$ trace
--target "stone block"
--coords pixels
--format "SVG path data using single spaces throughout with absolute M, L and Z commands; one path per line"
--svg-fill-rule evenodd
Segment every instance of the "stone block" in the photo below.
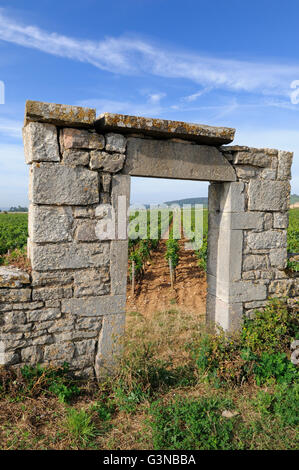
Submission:
M 243 260 L 243 271 L 249 271 L 263 269 L 267 269 L 268 265 L 268 259 L 266 255 L 246 255 Z
M 245 197 L 244 193 L 245 189 L 245 186 L 243 182 L 234 182 L 230 183 L 221 183 L 211 184 L 209 187 L 209 211 L 234 212 L 240 213 L 245 211 Z
M 21 349 L 21 359 L 23 363 L 28 364 L 35 365 L 39 363 L 41 363 L 43 356 L 43 352 L 40 346 L 32 346 L 30 347 Z
M 278 154 L 278 164 L 277 179 L 280 180 L 290 180 L 291 178 L 291 168 L 293 157 L 293 153 L 291 152 L 283 151 L 279 151 Z
M 231 228 L 232 230 L 239 229 L 252 229 L 261 230 L 263 227 L 264 218 L 264 214 L 261 212 L 239 212 L 241 213 L 233 212 L 235 213 L 231 213 Z
M 74 356 L 75 351 L 75 347 L 73 343 L 67 342 L 60 342 L 62 343 L 57 343 L 45 346 L 44 355 L 44 361 L 50 363 L 56 364 L 60 364 L 66 362 L 71 363 Z
M 95 371 L 98 379 L 114 373 L 118 363 L 123 347 L 123 337 L 125 329 L 125 314 L 121 313 L 120 314 L 107 316 L 103 317 L 103 322 L 98 341 L 98 347 L 95 362 Z
M 289 215 L 288 211 L 284 212 L 275 212 L 273 215 L 274 219 L 273 224 L 273 228 L 288 228 L 289 222 Z
M 126 140 L 127 140 L 123 135 L 119 134 L 112 133 L 108 133 L 105 137 L 106 137 L 106 150 L 113 152 L 122 153 L 126 152 Z
M 89 152 L 87 151 L 68 149 L 63 152 L 63 158 L 62 160 L 63 164 L 70 166 L 88 166 L 89 164 Z
M 12 324 L 16 326 L 17 325 L 24 325 L 26 321 L 26 316 L 24 312 L 20 311 L 13 311 L 11 312 L 6 312 L 4 318 L 5 325 L 10 325 Z
M 12 266 L 0 266 L 0 288 L 8 287 L 11 288 L 18 288 L 22 287 L 22 286 L 30 283 L 30 278 L 28 273 Z
M 217 146 L 231 142 L 234 138 L 235 130 L 231 128 L 217 127 L 177 121 L 165 120 L 111 113 L 104 113 L 98 117 L 94 126 L 101 131 L 104 130 L 117 132 L 136 133 L 144 135 L 150 135 L 154 138 L 176 138 L 198 142 L 210 145 L 217 145 Z
M 32 286 L 35 287 L 55 286 L 57 285 L 61 286 L 73 283 L 74 275 L 71 271 L 62 271 L 57 270 L 59 271 L 45 272 L 32 271 Z
M 269 212 L 264 214 L 264 225 L 263 227 L 265 231 L 270 230 L 273 228 L 273 214 Z
M 274 249 L 270 250 L 270 254 L 269 254 L 271 266 L 275 267 L 279 269 L 285 269 L 287 265 L 287 248 L 277 248 L 279 249 Z
M 95 281 L 90 283 L 90 285 L 86 286 L 82 285 L 74 288 L 74 297 L 80 297 L 93 296 L 106 295 L 110 293 L 110 284 L 97 281 Z
M 101 190 L 104 192 L 109 192 L 110 190 L 111 182 L 112 178 L 110 173 L 101 173 L 100 176 Z
M 97 317 L 78 317 L 77 320 L 76 324 L 76 328 L 86 330 L 96 330 L 96 329 L 100 330 L 102 323 L 102 317 L 101 317 L 95 316 Z
M 113 208 L 115 212 L 116 234 L 116 240 L 127 240 L 128 236 L 127 232 L 129 220 L 128 215 L 128 211 L 130 204 L 130 197 L 131 177 L 128 175 L 118 174 L 120 175 L 114 175 L 112 179 L 112 184 L 111 199 Z
M 276 180 L 277 170 L 276 168 L 266 168 L 262 170 L 261 170 L 259 174 L 259 177 L 266 180 Z
M 102 316 L 120 313 L 124 312 L 126 298 L 125 295 L 116 295 L 108 296 L 110 295 L 105 296 L 89 297 L 84 298 L 62 299 L 62 312 L 66 313 L 70 313 L 73 315 L 84 316 L 88 317 L 89 316 L 95 317 L 96 316 Z
M 39 310 L 35 310 L 27 312 L 27 318 L 28 322 L 46 322 L 50 320 L 54 320 L 60 317 L 61 316 L 60 309 L 58 308 L 44 308 Z
M 127 157 L 123 172 L 132 176 L 155 177 L 195 180 L 222 181 L 236 181 L 236 175 L 234 169 L 217 148 L 211 146 L 199 145 L 188 145 L 162 140 L 152 140 L 133 138 L 129 138 L 127 146 Z
M 99 239 L 98 238 L 95 231 L 96 221 L 94 220 L 86 220 L 88 221 L 81 222 L 76 226 L 75 235 L 76 240 L 81 241 L 96 241 Z
M 30 288 L 26 288 L 22 289 L 16 288 L 11 289 L 9 288 L 3 288 L 5 289 L 0 289 L 0 302 L 23 302 L 30 301 L 31 299 L 31 290 Z
M 208 282 L 208 293 L 218 298 L 223 301 L 228 303 L 232 303 L 247 302 L 255 300 L 265 300 L 267 297 L 267 292 L 266 281 L 259 281 L 244 280 L 233 282 L 226 282 L 209 274 L 208 274 L 207 278 Z
M 234 156 L 233 163 L 237 165 L 241 164 L 242 165 L 251 165 L 255 167 L 271 167 L 273 159 L 276 158 L 277 150 L 275 155 L 271 152 L 267 152 L 267 149 L 247 149 L 249 150 L 242 151 L 242 150 L 235 153 Z
M 287 241 L 287 234 L 285 230 L 269 230 L 262 232 L 257 233 L 255 232 L 249 232 L 247 235 L 247 244 L 249 249 L 254 250 L 267 250 L 277 248 L 282 248 L 286 247 Z
M 298 279 L 293 279 L 275 280 L 271 282 L 270 281 L 269 290 L 269 295 L 273 297 L 294 297 L 299 295 L 299 284 Z
M 248 206 L 249 210 L 266 211 L 282 211 L 287 210 L 289 206 L 289 202 L 290 186 L 288 182 L 276 181 L 271 181 L 251 180 L 249 184 L 249 199 Z
M 219 229 L 215 234 L 213 230 L 209 231 L 208 239 L 209 251 L 207 272 L 226 282 L 233 281 L 241 279 L 243 234 L 241 230 L 230 230 L 225 226 L 221 225 Z
M 111 293 L 114 295 L 126 295 L 127 283 L 127 277 L 128 255 L 128 241 L 126 240 L 111 241 L 111 254 L 110 252 L 111 260 Z
M 60 104 L 39 102 L 28 100 L 25 107 L 25 125 L 28 123 L 33 121 L 44 122 L 61 125 L 67 125 L 83 127 L 89 127 L 94 124 L 96 113 L 95 109 Z
M 70 287 L 53 287 L 49 288 L 47 287 L 43 287 L 41 288 L 34 288 L 32 294 L 32 298 L 34 301 L 38 301 L 55 300 L 63 298 L 68 298 L 72 297 L 72 288 Z
M 87 205 L 99 202 L 98 174 L 85 168 L 79 167 L 74 168 L 50 163 L 37 163 L 30 166 L 29 196 L 29 200 L 36 204 L 50 204 L 59 205 L 63 204 L 76 205 Z
M 236 166 L 235 170 L 237 175 L 238 179 L 245 179 L 247 180 L 256 176 L 256 170 L 254 167 L 250 166 L 243 165 L 241 166 Z
M 65 207 L 45 206 L 30 204 L 29 211 L 29 225 L 28 223 L 29 234 L 31 242 L 36 242 L 40 243 L 49 242 L 55 242 L 72 241 L 72 225 L 73 221 L 72 210 L 70 207 Z
M 218 298 L 208 293 L 207 298 L 207 324 L 212 327 L 216 326 L 220 326 L 224 331 L 234 332 L 235 331 L 239 331 L 242 324 L 243 318 L 243 308 L 242 303 L 229 303 L 225 302 Z
M 84 207 L 74 207 L 73 209 L 74 217 L 77 218 L 93 218 L 95 213 L 95 209 L 92 207 L 86 207 L 82 206 Z
M 33 162 L 59 162 L 60 160 L 57 132 L 56 126 L 49 124 L 45 124 L 34 122 L 30 122 L 23 130 L 24 150 L 26 163 L 29 164 Z
M 92 170 L 98 169 L 112 173 L 116 173 L 122 169 L 124 165 L 125 159 L 125 154 L 116 153 L 110 154 L 106 152 L 98 151 L 91 151 L 90 166 Z
M 32 268 L 37 271 L 52 271 L 68 269 L 73 269 L 95 267 L 100 267 L 109 264 L 110 246 L 105 242 L 99 242 L 97 243 L 84 243 L 56 244 L 40 245 L 33 243 L 32 246 Z
M 78 129 L 70 128 L 63 128 L 60 134 L 60 144 L 63 151 L 69 149 L 78 149 L 97 150 L 102 150 L 105 146 L 105 140 L 104 136 L 98 134 L 87 130 Z
M 95 357 L 95 349 L 97 342 L 96 340 L 92 339 L 87 339 L 89 340 L 80 341 L 76 342 L 75 346 L 75 350 L 76 356 L 82 357 L 83 356 L 87 355 L 93 361 Z

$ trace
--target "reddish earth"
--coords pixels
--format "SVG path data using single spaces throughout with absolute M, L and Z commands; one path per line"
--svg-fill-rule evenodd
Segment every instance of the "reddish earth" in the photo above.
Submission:
M 145 315 L 150 314 L 155 311 L 168 310 L 172 308 L 178 308 L 181 310 L 200 315 L 205 315 L 206 291 L 206 275 L 204 271 L 198 267 L 198 261 L 193 251 L 183 249 L 185 240 L 180 240 L 180 260 L 176 270 L 176 280 L 174 285 L 174 289 L 171 289 L 168 263 L 165 259 L 166 246 L 165 241 L 161 240 L 158 249 L 152 253 L 151 258 L 146 265 L 144 277 L 140 283 L 136 286 L 134 295 L 132 296 L 130 280 L 128 281 L 127 296 L 127 312 L 136 311 Z

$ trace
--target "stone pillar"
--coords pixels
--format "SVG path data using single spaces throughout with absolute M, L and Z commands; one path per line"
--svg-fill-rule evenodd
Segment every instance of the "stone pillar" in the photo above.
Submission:
M 292 153 L 268 149 L 257 149 L 245 147 L 228 147 L 222 149 L 224 155 L 235 169 L 238 181 L 234 183 L 211 183 L 209 194 L 209 239 L 207 317 L 209 322 L 219 324 L 225 331 L 239 329 L 243 319 L 243 314 L 254 315 L 254 308 L 262 308 L 269 297 L 298 296 L 299 292 L 298 278 L 290 278 L 286 270 L 287 262 L 287 233 Z
M 112 236 L 102 236 L 109 217 L 118 202 L 117 196 L 124 196 L 129 205 L 130 177 L 116 174 L 123 168 L 126 156 L 126 138 L 120 134 L 106 133 L 100 134 L 94 130 L 95 112 L 90 109 L 28 102 L 26 110 L 26 124 L 23 131 L 26 162 L 30 165 L 29 250 L 32 267 L 32 300 L 41 302 L 41 309 L 31 324 L 32 314 L 26 324 L 30 330 L 26 346 L 29 352 L 38 347 L 41 364 L 59 364 L 66 361 L 70 364 L 70 369 L 80 376 L 99 376 L 112 370 L 119 350 L 117 336 L 122 336 L 124 329 L 124 311 L 126 295 L 126 277 L 128 244 L 126 234 L 121 241 L 114 241 Z M 55 309 L 49 316 L 49 308 Z

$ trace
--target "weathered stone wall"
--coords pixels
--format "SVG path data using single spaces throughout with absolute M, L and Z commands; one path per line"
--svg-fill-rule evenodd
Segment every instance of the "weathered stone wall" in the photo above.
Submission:
M 286 270 L 287 264 L 287 235 L 291 169 L 293 153 L 271 149 L 258 149 L 246 147 L 232 147 L 222 147 L 222 153 L 233 166 L 237 176 L 237 181 L 230 183 L 211 183 L 209 190 L 209 235 L 207 316 L 210 322 L 219 324 L 226 330 L 239 329 L 244 315 L 252 315 L 255 309 L 265 306 L 268 297 L 295 297 L 299 295 L 299 279 Z
M 4 268 L 0 271 L 1 339 L 5 345 L 5 362 L 12 365 L 25 363 L 58 364 L 68 361 L 71 370 L 84 376 L 102 375 L 111 368 L 120 346 L 117 336 L 123 335 L 126 288 L 127 240 L 114 241 L 106 240 L 100 241 L 96 233 L 97 226 L 101 228 L 101 220 L 106 216 L 107 204 L 117 204 L 117 195 L 125 195 L 129 204 L 130 181 L 128 176 L 115 175 L 122 169 L 125 160 L 126 138 L 116 133 L 98 134 L 94 128 L 95 114 L 93 110 L 71 107 L 57 107 L 49 111 L 51 105 L 35 104 L 35 116 L 30 115 L 31 103 L 26 113 L 26 124 L 23 131 L 26 162 L 30 165 L 29 188 L 29 230 L 28 251 L 33 271 L 30 275 L 14 269 Z M 110 263 L 111 256 L 115 263 Z
M 251 315 L 255 308 L 264 306 L 268 296 L 298 296 L 298 278 L 292 278 L 286 270 L 287 254 L 286 245 L 292 154 L 275 150 L 219 146 L 232 141 L 234 130 L 212 127 L 107 114 L 97 120 L 93 109 L 34 102 L 27 102 L 25 115 L 24 142 L 26 162 L 30 165 L 28 254 L 33 271 L 29 274 L 12 268 L 0 268 L 0 340 L 4 346 L 6 364 L 16 366 L 26 364 L 62 364 L 65 360 L 76 375 L 100 377 L 111 370 L 121 350 L 121 337 L 124 333 L 128 245 L 125 222 L 117 219 L 117 239 L 106 229 L 112 217 L 110 203 L 115 210 L 120 203 L 125 209 L 129 206 L 130 190 L 130 176 L 153 176 L 205 180 L 211 180 L 209 196 L 209 243 L 207 317 L 227 330 L 239 328 L 244 314 Z

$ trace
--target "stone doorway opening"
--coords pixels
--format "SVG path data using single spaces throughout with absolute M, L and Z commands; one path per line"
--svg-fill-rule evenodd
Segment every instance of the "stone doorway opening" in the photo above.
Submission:
M 131 182 L 131 217 L 135 216 L 131 233 L 129 229 L 129 244 L 126 313 L 137 312 L 145 316 L 153 315 L 156 311 L 178 310 L 197 315 L 203 322 L 205 318 L 206 301 L 207 234 L 208 230 L 208 182 L 132 177 Z M 134 236 L 135 226 L 139 229 L 146 216 L 147 230 L 141 230 L 140 237 Z M 158 238 L 154 237 L 159 225 Z M 140 211 L 144 211 L 137 221 Z M 169 237 L 175 240 L 169 242 Z M 134 238 L 130 239 L 130 232 Z M 190 239 L 194 241 L 192 247 Z M 152 227 L 156 223 L 158 227 Z

